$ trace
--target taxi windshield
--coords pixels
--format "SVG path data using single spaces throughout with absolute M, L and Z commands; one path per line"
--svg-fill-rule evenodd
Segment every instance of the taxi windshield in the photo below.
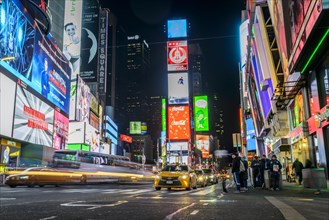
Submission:
M 176 166 L 168 165 L 170 166 L 166 166 L 163 170 L 164 171 L 188 171 L 188 167 L 186 166 Z

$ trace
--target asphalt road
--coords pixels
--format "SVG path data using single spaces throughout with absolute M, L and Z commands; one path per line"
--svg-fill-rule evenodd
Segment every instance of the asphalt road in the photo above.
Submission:
M 169 190 L 154 191 L 152 184 L 139 185 L 99 184 L 97 185 L 75 185 L 56 187 L 50 186 L 30 188 L 24 187 L 11 188 L 7 187 L 0 187 L 0 218 L 5 220 L 26 219 L 32 220 L 65 219 L 109 219 L 113 220 L 154 219 L 193 219 L 197 220 L 206 219 L 250 219 L 254 220 L 261 219 L 329 219 L 329 198 L 323 197 L 317 197 L 311 194 L 294 193 L 286 190 L 273 192 L 257 189 L 235 195 L 231 189 L 228 194 L 222 194 L 221 186 L 220 184 L 189 191 L 181 190 Z

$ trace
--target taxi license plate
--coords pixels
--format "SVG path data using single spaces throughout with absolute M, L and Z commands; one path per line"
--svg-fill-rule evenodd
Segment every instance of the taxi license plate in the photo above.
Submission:
M 173 181 L 166 181 L 167 184 L 173 184 Z

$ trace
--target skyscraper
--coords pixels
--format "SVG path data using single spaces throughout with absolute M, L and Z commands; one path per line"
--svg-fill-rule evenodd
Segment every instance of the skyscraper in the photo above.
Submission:
M 224 136 L 224 124 L 223 103 L 218 94 L 214 92 L 212 96 L 210 96 L 209 104 L 211 111 L 209 112 L 210 120 L 214 123 L 210 123 L 210 129 L 215 139 L 215 148 L 218 149 L 222 144 Z
M 125 71 L 119 72 L 116 78 L 117 82 L 117 95 L 116 99 L 117 103 L 116 110 L 116 118 L 121 124 L 120 128 L 124 134 L 128 125 L 129 121 L 146 121 L 146 112 L 147 106 L 146 102 L 147 92 L 147 81 L 150 65 L 150 51 L 149 46 L 145 40 L 141 36 L 137 35 L 127 36 L 127 41 L 126 48 L 124 45 L 118 46 L 118 51 L 123 50 L 127 52 L 126 61 L 126 67 Z

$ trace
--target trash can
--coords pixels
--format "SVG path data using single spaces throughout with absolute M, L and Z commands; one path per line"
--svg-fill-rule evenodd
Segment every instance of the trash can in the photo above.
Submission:
M 326 189 L 327 187 L 327 180 L 326 182 L 325 172 L 324 168 L 308 168 L 302 170 L 303 178 L 303 184 L 304 188 L 309 188 L 320 189 Z

